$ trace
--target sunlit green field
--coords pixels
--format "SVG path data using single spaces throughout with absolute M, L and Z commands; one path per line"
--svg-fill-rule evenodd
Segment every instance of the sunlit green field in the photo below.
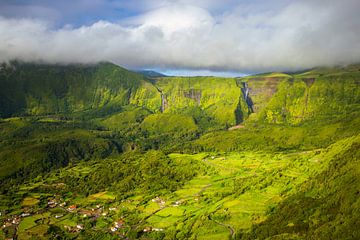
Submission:
M 66 231 L 66 226 L 74 227 L 78 224 L 87 224 L 89 218 L 83 217 L 78 209 L 90 209 L 99 204 L 104 207 L 101 217 L 96 220 L 96 226 L 108 232 L 114 221 L 121 218 L 133 228 L 141 229 L 147 227 L 157 229 L 161 232 L 180 232 L 186 236 L 198 239 L 224 239 L 235 237 L 236 233 L 250 228 L 253 224 L 257 224 L 265 220 L 268 212 L 289 194 L 298 190 L 298 186 L 326 164 L 318 160 L 322 154 L 320 150 L 313 151 L 299 152 L 286 154 L 282 153 L 243 152 L 239 153 L 217 153 L 207 152 L 196 154 L 181 154 L 175 153 L 167 155 L 173 161 L 197 161 L 206 168 L 205 174 L 198 175 L 176 190 L 157 195 L 150 198 L 140 192 L 136 195 L 122 200 L 117 198 L 116 192 L 101 192 L 84 197 L 79 196 L 75 193 L 69 193 L 63 196 L 68 202 L 67 206 L 77 204 L 77 211 L 71 212 L 60 210 L 64 216 L 58 219 L 54 218 L 57 212 L 52 209 L 46 210 L 41 214 L 25 217 L 19 227 L 19 239 L 30 239 L 30 235 L 42 236 L 51 223 Z M 94 170 L 90 167 L 85 165 L 80 165 L 62 170 L 61 175 L 76 174 L 88 174 Z M 39 205 L 39 200 L 31 197 L 25 197 L 22 201 L 23 206 L 30 206 Z M 50 175 L 46 182 L 55 184 L 60 176 Z M 31 191 L 44 199 L 48 195 L 44 192 L 35 189 Z M 21 189 L 38 184 L 34 183 L 23 185 Z M 162 200 L 162 204 L 153 200 L 157 197 Z M 149 237 L 156 233 L 151 232 Z

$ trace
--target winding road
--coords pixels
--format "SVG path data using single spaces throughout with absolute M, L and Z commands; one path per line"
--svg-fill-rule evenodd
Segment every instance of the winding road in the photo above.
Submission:
M 234 228 L 230 225 L 219 222 L 211 218 L 211 216 L 209 216 L 209 220 L 210 220 L 214 222 L 219 225 L 220 225 L 229 229 L 230 233 L 231 239 L 234 239 L 235 237 L 235 232 Z

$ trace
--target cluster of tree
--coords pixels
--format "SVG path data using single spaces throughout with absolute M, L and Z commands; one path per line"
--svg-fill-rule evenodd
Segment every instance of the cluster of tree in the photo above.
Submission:
M 66 175 L 59 179 L 66 184 L 66 191 L 81 193 L 87 195 L 107 190 L 115 192 L 120 199 L 125 198 L 134 193 L 134 191 L 139 190 L 150 194 L 163 191 L 174 191 L 185 182 L 197 175 L 205 169 L 201 163 L 193 160 L 175 161 L 166 156 L 163 152 L 151 150 L 145 153 L 126 153 L 116 158 L 104 160 L 91 166 L 92 171 L 84 176 Z

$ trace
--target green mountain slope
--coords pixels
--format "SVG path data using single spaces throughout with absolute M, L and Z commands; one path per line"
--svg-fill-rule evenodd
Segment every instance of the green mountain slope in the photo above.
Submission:
M 21 63 L 14 62 L 9 65 L 3 65 L 0 74 L 0 82 L 2 87 L 0 90 L 0 117 L 6 117 L 17 115 L 28 115 L 65 114 L 88 110 L 96 110 L 101 108 L 118 109 L 125 105 L 131 104 L 141 106 L 153 111 L 158 111 L 160 108 L 160 95 L 150 83 L 146 82 L 143 76 L 129 71 L 113 64 L 107 63 L 102 63 L 90 66 L 82 65 L 63 66 L 57 65 L 45 65 Z
M 41 120 L 14 118 L 0 121 L 0 128 L 2 134 L 0 144 L 1 149 L 0 154 L 0 181 L 2 181 L 1 190 L 6 190 L 7 186 L 13 182 L 20 182 L 24 180 L 71 164 L 75 164 L 80 161 L 84 161 L 95 158 L 102 159 L 111 155 L 122 151 L 122 143 L 120 139 L 115 140 L 106 134 L 94 130 L 90 130 L 78 123 L 53 120 L 49 122 Z
M 90 66 L 80 65 L 64 66 L 13 62 L 9 65 L 2 65 L 0 72 L 0 157 L 0 238 L 31 239 L 231 239 L 357 239 L 360 235 L 357 225 L 360 218 L 358 173 L 360 121 L 360 69 L 358 65 L 332 68 L 319 68 L 295 74 L 269 73 L 239 78 L 199 77 L 162 77 L 151 80 L 110 63 L 102 63 Z
M 153 113 L 162 111 L 189 115 L 205 128 L 221 128 L 234 125 L 244 120 L 247 116 L 249 111 L 242 97 L 241 89 L 236 84 L 234 79 L 204 77 L 182 78 L 172 77 L 156 79 L 154 84 L 147 80 L 143 75 L 132 72 L 110 63 L 102 63 L 95 65 L 70 65 L 66 66 L 56 65 L 34 64 L 13 62 L 9 65 L 3 64 L 0 71 L 0 82 L 3 87 L 0 90 L 0 117 L 27 115 L 76 114 L 76 116 L 85 116 L 89 117 L 107 115 L 121 111 L 126 106 L 141 107 Z
M 250 233 L 240 235 L 238 239 L 359 239 L 360 233 L 356 227 L 359 223 L 359 209 L 360 205 L 359 194 L 360 180 L 359 182 L 360 138 L 359 136 L 350 138 L 340 141 L 329 148 L 328 153 L 322 158 L 316 161 L 328 161 L 328 167 L 313 178 L 303 184 L 300 191 L 288 198 L 272 211 L 268 218 L 263 222 L 253 227 Z
M 189 114 L 195 117 L 199 122 L 209 126 L 220 126 L 222 127 L 235 125 L 241 122 L 248 116 L 249 110 L 247 104 L 245 103 L 243 94 L 235 79 L 211 77 L 169 77 L 157 79 L 155 84 L 162 94 L 163 101 L 162 108 L 163 112 L 170 113 L 182 113 Z
M 287 74 L 277 73 L 270 73 L 266 74 L 262 74 L 244 77 L 237 80 L 241 85 L 246 83 L 249 91 L 249 96 L 253 105 L 252 109 L 253 111 L 252 117 L 253 119 L 257 117 L 258 113 L 262 111 L 268 104 L 270 100 L 273 96 L 278 90 L 278 86 L 281 81 L 285 81 L 291 78 L 291 76 Z
M 279 123 L 298 124 L 307 120 L 320 121 L 331 118 L 341 118 L 349 114 L 359 112 L 360 102 L 360 75 L 359 71 L 349 68 L 335 70 L 330 69 L 326 70 L 315 70 L 301 74 L 294 75 L 290 78 L 285 79 L 279 82 L 276 92 L 270 100 L 264 110 L 260 112 L 260 118 L 271 123 Z

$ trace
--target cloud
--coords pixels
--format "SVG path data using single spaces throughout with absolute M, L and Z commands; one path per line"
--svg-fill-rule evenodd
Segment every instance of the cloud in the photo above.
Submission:
M 100 61 L 111 61 L 130 68 L 185 69 L 205 69 L 217 71 L 249 71 L 294 70 L 319 66 L 327 66 L 360 62 L 360 16 L 357 11 L 360 7 L 360 2 L 356 0 L 332 1 L 308 0 L 296 1 L 269 1 L 265 7 L 256 1 L 249 1 L 237 4 L 229 0 L 230 7 L 220 13 L 213 13 L 219 1 L 200 1 L 194 6 L 190 1 L 156 1 L 153 5 L 147 0 L 146 11 L 133 17 L 114 22 L 100 20 L 93 24 L 76 27 L 65 26 L 55 30 L 48 21 L 29 18 L 10 18 L 0 17 L 0 61 L 8 61 L 14 59 L 55 63 L 94 63 Z M 269 2 L 275 7 L 269 8 Z

